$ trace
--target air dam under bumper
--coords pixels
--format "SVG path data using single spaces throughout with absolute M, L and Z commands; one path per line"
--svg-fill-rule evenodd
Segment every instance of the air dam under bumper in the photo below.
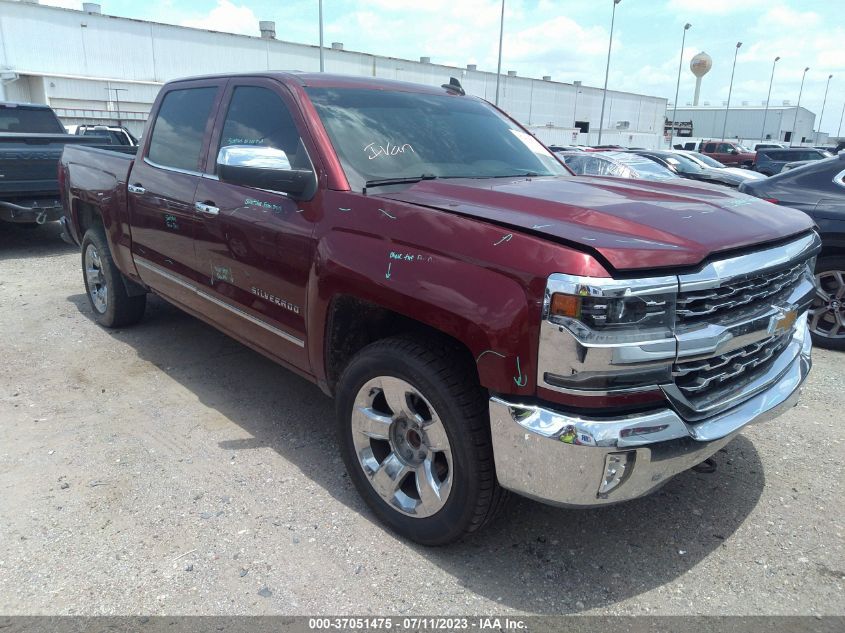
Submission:
M 520 494 L 549 504 L 572 507 L 590 507 L 615 503 L 640 497 L 654 491 L 675 475 L 702 462 L 728 443 L 745 425 L 771 420 L 797 404 L 802 385 L 810 369 L 811 340 L 804 325 L 794 342 L 800 344 L 800 351 L 779 378 L 765 390 L 737 406 L 711 418 L 692 424 L 686 422 L 669 408 L 624 417 L 590 419 L 536 406 L 508 402 L 498 397 L 491 397 L 489 404 L 492 438 L 497 476 L 501 486 Z M 542 434 L 547 430 L 564 428 L 564 433 Z

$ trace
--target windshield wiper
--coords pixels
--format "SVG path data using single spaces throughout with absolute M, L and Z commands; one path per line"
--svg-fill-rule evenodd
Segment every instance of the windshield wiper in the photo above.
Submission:
M 425 180 L 432 180 L 437 178 L 437 176 L 430 174 L 423 174 L 419 176 L 415 176 L 379 179 L 367 180 L 365 183 L 365 189 L 371 187 L 385 186 L 390 185 L 416 183 Z

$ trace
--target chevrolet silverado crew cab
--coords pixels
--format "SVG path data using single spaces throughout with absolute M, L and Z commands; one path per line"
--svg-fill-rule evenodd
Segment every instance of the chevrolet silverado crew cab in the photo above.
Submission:
M 428 545 L 449 542 L 487 523 L 510 491 L 556 505 L 586 509 L 640 497 L 711 456 L 748 424 L 769 420 L 795 404 L 811 363 L 806 311 L 814 296 L 813 263 L 821 243 L 808 216 L 737 192 L 686 181 L 658 182 L 574 176 L 525 129 L 489 103 L 466 95 L 455 79 L 439 88 L 369 78 L 275 72 L 186 79 L 166 84 L 157 99 L 136 157 L 96 148 L 66 147 L 60 166 L 67 236 L 81 246 L 83 280 L 96 320 L 106 327 L 126 326 L 142 318 L 147 292 L 153 292 L 315 383 L 336 400 L 339 446 L 351 479 L 376 516 L 403 536 Z

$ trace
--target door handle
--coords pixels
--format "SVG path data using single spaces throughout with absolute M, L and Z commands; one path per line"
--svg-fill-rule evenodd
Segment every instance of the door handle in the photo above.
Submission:
M 195 210 L 198 212 L 206 215 L 215 216 L 219 214 L 219 208 L 211 204 L 200 202 L 195 202 Z
M 137 194 L 141 195 L 145 193 L 145 188 L 139 185 L 127 184 L 127 189 L 129 193 Z

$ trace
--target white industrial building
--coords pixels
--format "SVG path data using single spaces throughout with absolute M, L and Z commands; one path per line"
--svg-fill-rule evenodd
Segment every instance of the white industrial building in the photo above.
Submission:
M 727 113 L 727 123 L 725 127 L 726 106 L 692 106 L 678 107 L 675 117 L 676 122 L 692 122 L 692 137 L 700 139 L 721 139 L 724 131 L 724 138 L 744 141 L 749 144 L 763 140 L 799 144 L 821 144 L 827 140 L 827 135 L 814 133 L 815 114 L 807 109 L 786 104 L 778 106 L 770 105 L 767 112 L 764 105 L 758 106 L 732 106 Z M 671 105 L 667 111 L 667 120 L 671 121 L 674 111 Z
M 0 0 L 0 100 L 46 103 L 55 109 L 65 124 L 120 121 L 138 136 L 161 84 L 175 78 L 205 74 L 289 69 L 319 71 L 319 47 L 276 40 L 273 22 L 262 22 L 260 37 L 243 36 L 104 15 L 99 4 L 86 3 L 83 11 L 41 6 L 36 3 Z M 501 77 L 499 105 L 548 144 L 597 144 L 602 90 L 579 84 L 521 77 L 510 71 Z M 497 74 L 477 70 L 473 64 L 461 69 L 432 63 L 425 57 L 412 61 L 343 50 L 342 44 L 336 43 L 324 51 L 326 72 L 380 77 L 441 86 L 456 75 L 468 93 L 494 101 Z M 663 98 L 608 90 L 601 143 L 653 147 L 661 145 L 667 101 Z

